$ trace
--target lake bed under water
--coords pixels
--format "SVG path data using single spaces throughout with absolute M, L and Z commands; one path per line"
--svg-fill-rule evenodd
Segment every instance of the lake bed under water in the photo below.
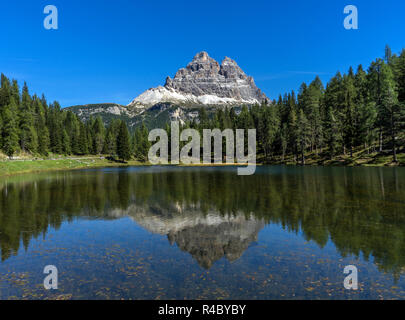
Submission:
M 405 168 L 343 168 L 263 166 L 258 168 L 254 176 L 238 176 L 235 168 L 138 167 L 97 169 L 24 175 L 0 179 L 0 299 L 405 299 Z M 349 291 L 344 288 L 344 269 L 348 264 L 358 267 L 359 291 Z M 58 290 L 44 290 L 44 268 L 47 264 L 58 267 Z

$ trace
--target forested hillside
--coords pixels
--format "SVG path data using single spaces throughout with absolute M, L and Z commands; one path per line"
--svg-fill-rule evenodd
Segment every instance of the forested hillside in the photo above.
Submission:
M 292 92 L 279 97 L 278 101 L 242 108 L 218 108 L 214 114 L 208 113 L 204 107 L 200 110 L 198 119 L 186 123 L 182 126 L 201 130 L 210 128 L 257 129 L 258 160 L 265 163 L 284 162 L 305 164 L 309 157 L 319 164 L 325 163 L 325 159 L 332 160 L 343 155 L 347 159 L 353 158 L 354 154 L 369 155 L 390 155 L 393 165 L 403 158 L 405 143 L 405 49 L 399 55 L 393 54 L 387 45 L 384 59 L 375 59 L 366 71 L 360 64 L 355 71 L 352 67 L 344 74 L 338 73 L 324 86 L 318 76 L 309 84 L 303 83 L 298 93 Z M 73 155 L 102 154 L 117 156 L 121 159 L 127 160 L 133 157 L 146 161 L 149 147 L 148 130 L 144 124 L 130 133 L 124 120 L 119 119 L 111 120 L 107 127 L 99 117 L 82 121 L 71 110 L 62 110 L 58 102 L 48 103 L 44 96 L 31 95 L 26 84 L 20 89 L 16 80 L 11 81 L 2 74 L 0 93 L 0 150 L 10 157 L 21 152 L 37 156 L 47 156 L 51 154 Z
M 333 159 L 341 155 L 352 157 L 354 152 L 359 150 L 364 154 L 391 154 L 393 163 L 398 162 L 398 152 L 405 153 L 405 49 L 399 55 L 393 54 L 387 45 L 384 59 L 375 59 L 366 71 L 360 64 L 355 71 L 352 67 L 344 75 L 339 72 L 327 83 L 325 88 L 318 76 L 309 84 L 303 83 L 297 95 L 294 90 L 269 104 L 248 108 L 244 107 L 238 116 L 233 109 L 219 109 L 212 119 L 208 119 L 204 111 L 200 112 L 200 123 L 194 122 L 189 126 L 199 128 L 222 128 L 257 129 L 258 153 L 263 162 L 284 162 L 288 157 L 292 162 L 305 164 L 307 153 L 317 160 Z
M 138 158 L 145 159 L 148 146 L 147 140 L 148 132 L 144 127 L 136 131 L 131 138 L 125 121 L 115 120 L 106 128 L 100 117 L 83 122 L 71 111 L 63 111 L 58 102 L 48 103 L 43 94 L 41 98 L 36 95 L 31 96 L 27 85 L 25 82 L 21 91 L 16 80 L 10 81 L 3 73 L 1 77 L 0 100 L 0 150 L 10 157 L 21 152 L 30 154 L 34 156 L 48 156 L 50 153 L 68 155 L 108 154 L 117 155 L 122 159 L 127 160 L 136 154 Z

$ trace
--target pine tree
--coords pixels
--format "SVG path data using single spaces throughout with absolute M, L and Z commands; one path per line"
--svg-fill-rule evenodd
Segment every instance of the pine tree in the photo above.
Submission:
M 298 145 L 297 118 L 295 109 L 291 109 L 289 114 L 288 123 L 287 121 L 288 127 L 288 145 L 290 149 L 290 151 L 294 156 L 295 161 L 297 160 L 298 150 Z
M 284 123 L 280 132 L 280 141 L 282 152 L 282 160 L 284 163 L 286 152 L 287 152 L 289 135 L 288 134 L 288 127 L 286 123 Z
M 62 126 L 60 105 L 56 101 L 49 106 L 47 120 L 47 124 L 49 129 L 50 141 L 50 148 L 52 152 L 56 154 L 60 154 L 63 152 L 62 139 L 62 133 L 63 135 Z
M 106 131 L 106 135 L 103 152 L 106 154 L 113 155 L 111 156 L 116 155 L 117 150 L 116 149 L 116 143 L 119 130 L 121 124 L 121 120 L 113 120 L 109 125 Z M 135 153 L 134 152 L 134 148 L 133 144 L 134 142 L 132 138 L 131 139 L 131 154 Z
M 38 135 L 38 146 L 39 144 L 38 152 L 42 155 L 48 156 L 50 145 L 50 137 L 48 128 L 45 126 L 44 126 L 40 128 Z
M 326 147 L 329 147 L 329 157 L 330 155 L 330 146 L 331 140 L 330 129 L 331 123 L 338 131 L 340 126 L 339 123 L 339 119 L 337 115 L 338 114 L 337 110 L 339 110 L 343 104 L 344 96 L 342 87 L 343 79 L 339 71 L 335 76 L 331 78 L 326 87 L 323 97 L 323 103 L 325 109 L 322 116 L 324 138 Z M 333 114 L 333 121 L 331 121 L 331 114 Z M 333 149 L 338 146 L 333 144 Z M 335 150 L 333 150 L 333 155 L 335 154 Z
M 149 133 L 149 131 L 144 123 L 142 123 L 141 132 L 141 137 L 142 135 L 141 142 L 141 148 L 142 160 L 145 161 L 146 161 L 148 157 L 148 153 L 151 146 L 151 144 L 148 139 Z
M 376 123 L 377 113 L 374 102 L 370 102 L 368 103 L 364 103 L 360 104 L 356 111 L 355 118 L 355 137 L 356 145 L 363 145 L 369 152 L 369 147 L 372 145 L 376 138 L 375 121 Z
M 276 106 L 270 105 L 269 107 L 265 107 L 263 123 L 263 132 L 262 137 L 264 154 L 267 161 L 270 157 L 274 152 L 274 147 L 276 139 L 280 129 L 280 121 Z
M 86 126 L 85 125 L 83 122 L 80 122 L 79 127 L 79 138 L 80 154 L 85 155 L 85 154 L 89 154 L 88 142 Z
M 299 105 L 303 110 L 305 115 L 309 122 L 310 138 L 310 143 L 311 151 L 315 150 L 318 154 L 318 149 L 322 146 L 323 140 L 322 116 L 321 107 L 322 99 L 324 91 L 323 85 L 319 77 L 316 77 L 314 81 L 313 81 L 308 88 L 304 83 L 301 87 L 299 98 Z
M 393 57 L 391 47 L 390 49 L 389 45 L 386 45 L 385 50 L 385 55 L 384 59 L 386 64 L 390 65 L 392 63 Z
M 68 155 L 72 154 L 71 153 L 71 143 L 69 135 L 66 130 L 67 129 L 63 129 L 62 138 L 62 146 L 63 154 Z
M 98 116 L 95 120 L 93 125 L 92 127 L 93 145 L 93 149 L 95 154 L 101 154 L 102 151 L 104 146 L 105 132 L 105 127 L 100 116 Z
M 305 155 L 306 149 L 310 141 L 310 126 L 308 121 L 302 109 L 300 109 L 298 114 L 297 127 L 297 141 L 298 149 L 300 153 L 301 157 L 301 165 L 305 165 Z
M 368 70 L 368 86 L 371 100 L 375 102 L 376 106 L 377 113 L 376 126 L 378 128 L 379 142 L 378 140 L 379 148 L 379 152 L 383 152 L 383 134 L 385 122 L 384 117 L 384 111 L 383 113 L 384 108 L 382 105 L 382 80 L 383 76 L 382 73 L 384 62 L 382 59 L 377 59 L 376 61 L 372 62 Z
M 10 82 L 8 78 L 3 74 L 1 74 L 1 79 L 0 98 L 0 107 L 2 107 L 6 106 L 10 104 L 11 94 Z
M 2 112 L 3 124 L 2 137 L 3 145 L 3 149 L 6 154 L 10 157 L 17 151 L 19 146 L 18 143 L 18 130 L 16 114 L 17 114 L 17 106 L 13 98 L 11 98 L 10 104 L 4 107 Z
M 141 130 L 140 128 L 136 128 L 133 137 L 133 146 L 134 144 L 133 150 L 134 154 L 137 159 L 141 159 L 142 156 L 141 151 L 141 143 L 142 137 Z
M 113 156 L 117 153 L 117 149 L 116 145 L 117 143 L 117 139 L 111 130 L 109 130 L 106 135 L 104 150 L 104 153 L 108 154 L 112 156 Z
M 376 132 L 375 127 L 376 115 L 377 117 L 376 104 L 370 99 L 370 95 L 367 80 L 367 75 L 363 68 L 360 64 L 354 79 L 354 86 L 356 90 L 356 95 L 354 101 L 356 108 L 354 114 L 354 140 L 356 146 L 363 145 L 369 152 L 369 147 L 374 141 Z
M 21 103 L 21 99 L 19 86 L 17 81 L 15 80 L 12 81 L 11 92 L 11 97 L 14 98 L 16 104 L 18 107 Z
M 34 118 L 35 128 L 37 134 L 38 140 L 38 152 L 42 155 L 48 155 L 50 144 L 50 140 L 49 131 L 46 125 L 46 110 L 41 101 L 37 96 L 34 96 L 33 101 Z
M 394 162 L 397 162 L 396 138 L 401 125 L 402 113 L 401 106 L 398 100 L 398 94 L 396 90 L 396 84 L 394 80 L 394 76 L 391 68 L 387 65 L 383 63 L 381 70 L 381 101 L 379 113 L 380 121 L 384 129 L 388 136 L 390 136 L 393 159 Z
M 139 127 L 135 130 L 134 139 L 134 143 L 135 149 L 134 147 L 135 157 L 138 159 L 142 161 L 146 161 L 147 159 L 149 150 L 151 145 L 148 139 L 149 133 L 147 128 L 145 124 L 143 122 L 142 125 L 139 129 Z M 208 124 L 208 122 L 205 123 Z
M 125 161 L 125 160 L 129 160 L 131 158 L 130 147 L 130 137 L 126 124 L 122 121 L 120 126 L 118 135 L 117 140 L 117 154 L 119 158 Z
M 34 126 L 34 122 L 33 111 L 31 105 L 32 101 L 28 91 L 27 83 L 24 83 L 22 94 L 22 99 L 20 107 L 20 145 L 23 152 L 28 151 L 32 153 L 36 153 L 38 148 L 38 138 L 37 133 Z
M 79 121 L 76 115 L 72 112 L 68 110 L 65 114 L 64 127 L 66 130 L 69 136 L 70 144 L 70 148 L 72 153 L 77 155 L 81 154 L 80 141 L 80 128 Z
M 325 133 L 326 143 L 329 149 L 329 156 L 331 160 L 333 159 L 336 154 L 338 147 L 340 139 L 339 132 L 339 127 L 338 123 L 337 118 L 333 109 L 334 108 L 329 108 L 326 115 L 325 124 Z
M 85 129 L 87 145 L 87 154 L 96 154 L 95 150 L 94 149 L 94 142 L 92 128 L 94 123 L 94 119 L 90 118 L 90 120 L 85 123 Z
M 344 142 L 344 146 L 348 148 L 350 152 L 350 156 L 353 157 L 353 149 L 355 142 L 355 134 L 356 124 L 355 120 L 356 106 L 355 107 L 356 90 L 354 84 L 354 77 L 353 70 L 351 67 L 348 75 L 344 77 L 344 109 L 342 113 L 343 123 L 343 129 L 342 134 Z
M 395 68 L 396 72 L 396 81 L 398 85 L 398 99 L 401 104 L 405 104 L 405 49 L 403 49 L 399 57 L 396 62 Z

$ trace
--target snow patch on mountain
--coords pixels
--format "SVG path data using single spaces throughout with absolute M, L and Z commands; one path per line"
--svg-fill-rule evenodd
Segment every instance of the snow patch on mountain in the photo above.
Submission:
M 227 57 L 223 61 L 221 65 L 216 61 L 208 56 L 207 52 L 200 52 L 194 58 L 186 67 L 178 70 L 174 78 L 167 77 L 165 85 L 150 89 L 146 91 L 132 101 L 128 106 L 135 106 L 147 108 L 159 103 L 172 103 L 191 104 L 214 105 L 224 105 L 259 104 L 268 100 L 265 94 L 260 91 L 256 86 L 252 77 L 247 76 L 240 68 L 235 61 Z
M 159 87 L 150 89 L 146 91 L 132 101 L 129 105 L 138 105 L 151 106 L 160 103 L 170 102 L 175 103 L 189 103 L 193 104 L 214 105 L 218 105 L 229 104 L 233 105 L 238 104 L 256 104 L 260 102 L 256 99 L 247 100 L 224 97 L 220 97 L 215 95 L 210 94 L 206 94 L 201 96 L 197 96 L 190 94 L 182 94 L 178 92 L 171 88 L 168 89 L 164 87 L 160 86 Z

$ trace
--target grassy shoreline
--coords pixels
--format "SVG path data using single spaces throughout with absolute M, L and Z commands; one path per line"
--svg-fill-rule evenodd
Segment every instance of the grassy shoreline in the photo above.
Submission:
M 140 166 L 146 166 L 151 164 L 147 162 L 141 162 L 136 160 L 132 160 L 125 163 L 115 162 L 102 157 L 65 157 L 53 159 L 38 159 L 28 158 L 21 160 L 16 160 L 0 161 L 0 178 L 19 174 L 66 170 L 74 170 L 90 168 L 115 167 Z M 347 156 L 337 156 L 334 160 L 330 160 L 321 155 L 309 154 L 306 159 L 306 166 L 343 166 L 354 167 L 363 166 L 380 167 L 405 166 L 405 153 L 398 154 L 398 163 L 392 163 L 392 156 L 377 153 L 371 154 L 365 154 L 362 152 L 354 153 L 353 157 Z M 283 162 L 280 158 L 276 158 L 267 165 L 299 165 L 300 163 L 296 163 L 292 157 L 288 157 Z M 227 164 L 209 165 L 200 164 L 186 165 L 183 164 L 179 166 L 196 167 L 219 166 L 227 166 Z M 261 162 L 256 165 L 263 165 Z
M 129 161 L 126 163 L 121 163 L 112 161 L 98 157 L 99 158 L 68 158 L 36 160 L 31 159 L 27 160 L 22 160 L 0 161 L 0 177 L 6 177 L 20 174 L 66 170 L 74 170 L 90 168 L 115 167 L 138 166 L 149 164 L 138 161 Z
M 382 152 L 373 151 L 362 148 L 354 148 L 351 156 L 348 151 L 346 155 L 343 154 L 337 155 L 331 160 L 327 150 L 324 150 L 318 153 L 316 152 L 305 152 L 305 166 L 319 166 L 352 167 L 401 167 L 405 166 L 405 148 L 401 146 L 398 150 L 396 163 L 393 162 L 393 158 L 391 150 L 387 150 Z M 291 165 L 301 165 L 301 160 L 299 156 L 295 158 L 291 155 L 285 157 L 284 162 L 281 156 L 277 156 L 267 163 L 265 164 L 274 165 L 280 164 Z M 260 159 L 258 159 L 259 163 Z

